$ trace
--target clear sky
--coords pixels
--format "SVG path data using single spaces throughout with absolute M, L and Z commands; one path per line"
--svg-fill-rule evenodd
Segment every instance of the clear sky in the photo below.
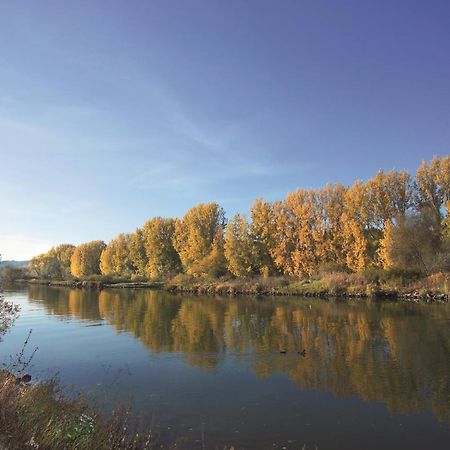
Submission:
M 371 177 L 379 169 L 408 169 L 414 172 L 422 160 L 450 153 L 450 0 L 439 0 L 222 1 L 154 1 L 44 1 L 0 0 L 0 251 L 3 259 L 25 259 L 61 242 L 78 243 L 94 239 L 109 240 L 120 232 L 132 231 L 154 215 L 179 216 L 196 203 L 215 200 L 225 208 L 229 217 L 236 212 L 246 212 L 255 198 L 278 199 L 298 187 L 317 187 L 329 182 L 347 183 Z

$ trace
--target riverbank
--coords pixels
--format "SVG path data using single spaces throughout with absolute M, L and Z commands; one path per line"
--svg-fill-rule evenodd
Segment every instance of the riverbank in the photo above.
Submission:
M 163 288 L 165 283 L 161 281 L 147 281 L 143 282 L 127 281 L 113 282 L 106 280 L 53 280 L 29 279 L 27 280 L 17 280 L 17 282 L 49 286 L 54 286 L 76 288 L 88 288 L 100 290 L 106 288 L 117 288 L 140 289 L 146 288 L 153 289 L 159 289 Z
M 395 286 L 387 284 L 369 283 L 356 274 L 349 274 L 335 273 L 325 275 L 320 278 L 307 280 L 290 279 L 285 277 L 218 280 L 197 279 L 186 277 L 175 278 L 165 285 L 165 289 L 174 293 L 184 293 L 214 295 L 229 295 L 233 296 L 240 295 L 267 296 L 295 296 L 333 298 L 398 298 L 406 301 L 449 302 L 447 279 L 443 283 L 433 284 L 426 280 L 410 284 L 409 286 Z
M 363 274 L 336 272 L 326 273 L 307 279 L 301 279 L 283 276 L 275 277 L 258 277 L 236 278 L 224 277 L 216 279 L 205 277 L 197 277 L 184 274 L 178 275 L 169 280 L 138 281 L 116 280 L 108 278 L 101 278 L 93 280 L 40 280 L 34 279 L 22 281 L 32 284 L 55 286 L 64 286 L 73 288 L 108 289 L 163 289 L 173 293 L 186 293 L 206 295 L 215 295 L 292 296 L 358 298 L 399 298 L 409 301 L 428 301 L 449 302 L 450 273 L 439 273 L 422 279 L 412 279 L 410 274 L 400 273 L 396 274 L 374 271 Z
M 28 376 L 18 377 L 6 370 L 0 370 L 0 448 L 6 448 L 10 450 L 31 448 L 38 449 L 60 449 L 71 448 L 80 450 L 97 449 L 151 449 L 150 436 L 142 436 L 128 432 L 127 416 L 126 412 L 113 412 L 110 416 L 105 418 L 99 415 L 94 409 L 89 407 L 86 400 L 80 396 L 72 400 L 62 397 L 54 380 L 30 385 Z

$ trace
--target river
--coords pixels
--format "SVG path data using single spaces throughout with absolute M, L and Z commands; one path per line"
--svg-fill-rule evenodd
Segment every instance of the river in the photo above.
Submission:
M 236 449 L 410 449 L 446 449 L 450 438 L 450 304 L 412 304 L 403 302 L 360 300 L 346 301 L 304 298 L 213 297 L 171 294 L 155 290 L 82 290 L 31 285 L 25 288 L 3 292 L 7 298 L 21 306 L 20 317 L 0 345 L 0 361 L 7 365 L 11 362 L 10 356 L 19 352 L 28 333 L 32 329 L 26 355 L 39 347 L 28 370 L 35 380 L 56 376 L 68 394 L 80 390 L 89 394 L 106 410 L 118 401 L 132 405 L 133 423 L 149 428 L 163 447 L 176 441 L 181 448 L 206 449 L 232 446 Z

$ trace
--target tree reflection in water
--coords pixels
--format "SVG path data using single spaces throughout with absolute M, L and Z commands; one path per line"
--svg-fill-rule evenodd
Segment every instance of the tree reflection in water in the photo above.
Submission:
M 442 422 L 450 422 L 450 304 L 427 305 L 398 302 L 354 301 L 337 301 L 300 298 L 238 298 L 177 296 L 162 291 L 142 290 L 72 290 L 29 285 L 29 299 L 42 303 L 50 314 L 62 317 L 73 317 L 85 321 L 106 320 L 118 333 L 129 332 L 153 352 L 178 352 L 184 356 L 187 363 L 209 370 L 214 370 L 225 356 L 236 358 L 251 366 L 260 378 L 276 372 L 286 374 L 305 389 L 326 390 L 339 397 L 356 394 L 365 401 L 379 401 L 385 403 L 391 412 L 409 413 L 422 411 L 430 407 L 435 417 Z M 299 356 L 297 351 L 307 350 L 306 357 Z M 280 358 L 280 350 L 288 352 Z

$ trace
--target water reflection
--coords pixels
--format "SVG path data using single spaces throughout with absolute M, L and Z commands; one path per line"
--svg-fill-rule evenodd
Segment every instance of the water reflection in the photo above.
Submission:
M 114 327 L 118 333 L 129 332 L 153 352 L 179 352 L 189 364 L 214 371 L 226 355 L 251 366 L 261 378 L 273 373 L 283 373 L 306 389 L 326 390 L 340 397 L 356 394 L 365 401 L 379 401 L 385 403 L 391 412 L 411 413 L 430 409 L 440 422 L 450 422 L 450 305 L 416 305 L 388 302 L 344 302 L 306 299 L 272 299 L 197 297 L 177 296 L 160 291 L 128 290 L 91 291 L 29 286 L 29 299 L 44 305 L 49 314 L 92 322 L 104 321 Z M 301 349 L 306 349 L 306 358 L 297 354 Z

